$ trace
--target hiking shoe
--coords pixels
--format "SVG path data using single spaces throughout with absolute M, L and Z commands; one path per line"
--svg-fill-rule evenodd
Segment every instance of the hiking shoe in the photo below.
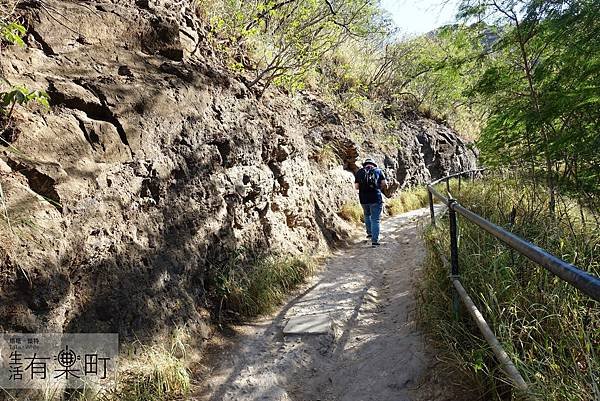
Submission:
M 368 234 L 367 233 L 366 238 L 371 238 L 372 236 L 372 234 Z
M 382 244 L 379 242 L 372 242 L 372 247 L 374 247 L 374 248 L 379 246 Z

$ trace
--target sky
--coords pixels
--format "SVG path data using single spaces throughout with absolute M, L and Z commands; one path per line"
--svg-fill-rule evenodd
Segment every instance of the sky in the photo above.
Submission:
M 382 4 L 383 8 L 390 12 L 396 25 L 401 29 L 401 34 L 409 35 L 413 36 L 419 34 L 425 33 L 439 27 L 455 21 L 455 17 L 460 0 L 382 0 Z

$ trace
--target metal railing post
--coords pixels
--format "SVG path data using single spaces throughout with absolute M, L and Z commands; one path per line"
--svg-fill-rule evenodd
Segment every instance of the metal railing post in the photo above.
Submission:
M 458 191 L 460 194 L 461 190 L 461 185 L 462 177 L 460 174 L 458 177 Z
M 450 194 L 450 179 L 449 177 L 446 181 L 446 183 L 447 193 Z
M 451 198 L 448 202 L 449 219 L 450 227 L 450 236 L 451 258 L 451 275 L 452 279 L 459 279 L 458 247 L 458 226 L 456 213 L 453 208 L 456 203 L 456 200 Z M 453 309 L 456 319 L 459 315 L 459 295 L 455 288 L 453 290 Z
M 435 226 L 435 216 L 434 203 L 433 196 L 431 192 L 428 187 L 427 191 L 428 191 L 429 204 L 430 208 L 431 222 L 432 226 L 436 227 Z

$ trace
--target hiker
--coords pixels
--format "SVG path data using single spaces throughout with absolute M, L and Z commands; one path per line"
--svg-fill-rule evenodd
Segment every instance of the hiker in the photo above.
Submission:
M 387 183 L 386 178 L 382 170 L 378 168 L 373 159 L 367 157 L 362 164 L 363 167 L 356 172 L 355 177 L 355 187 L 359 192 L 359 199 L 364 212 L 364 220 L 367 234 L 367 238 L 371 238 L 372 246 L 375 247 L 379 246 L 380 222 L 383 205 L 383 201 L 381 189 L 386 187 Z

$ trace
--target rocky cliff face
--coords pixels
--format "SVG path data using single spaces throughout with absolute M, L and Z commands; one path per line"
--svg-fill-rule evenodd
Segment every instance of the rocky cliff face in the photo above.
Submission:
M 369 155 L 381 162 L 402 187 L 475 166 L 475 154 L 449 129 L 417 116 L 385 134 L 394 139 L 393 145 L 376 145 L 367 125 L 347 123 L 329 106 L 311 94 L 286 95 L 272 90 L 260 99 L 237 78 L 219 66 L 212 51 L 204 45 L 197 20 L 186 2 L 174 2 L 99 0 L 80 2 L 48 0 L 41 2 L 24 2 L 21 10 L 27 22 L 27 48 L 10 48 L 2 55 L 3 71 L 8 80 L 35 89 L 46 89 L 51 98 L 52 110 L 17 110 L 14 129 L 0 147 L 0 175 L 7 215 L 0 222 L 0 330 L 41 331 L 116 331 L 124 335 L 151 335 L 177 323 L 203 325 L 207 305 L 205 280 L 211 265 L 225 259 L 233 249 L 257 249 L 300 254 L 325 248 L 345 237 L 348 227 L 336 214 L 341 204 L 356 197 L 352 185 L 357 159 Z

